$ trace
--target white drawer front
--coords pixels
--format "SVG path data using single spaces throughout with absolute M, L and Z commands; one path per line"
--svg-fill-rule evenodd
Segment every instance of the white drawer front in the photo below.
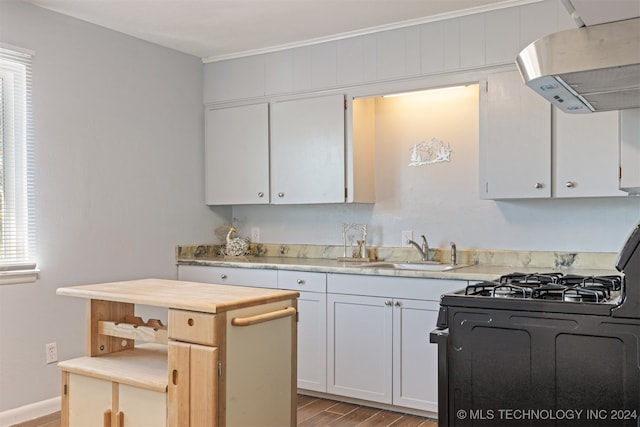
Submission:
M 278 288 L 292 290 L 314 292 L 326 292 L 326 273 L 314 272 L 278 270 Z
M 277 270 L 226 267 L 210 266 L 201 266 L 181 265 L 178 269 L 178 277 L 180 280 L 208 283 L 273 288 L 278 288 L 278 277 Z
M 423 300 L 439 301 L 441 294 L 464 289 L 469 282 L 461 280 L 455 280 L 420 278 L 393 277 L 365 275 L 337 274 L 328 274 L 327 281 L 327 292 L 332 293 L 399 298 L 405 298 Z

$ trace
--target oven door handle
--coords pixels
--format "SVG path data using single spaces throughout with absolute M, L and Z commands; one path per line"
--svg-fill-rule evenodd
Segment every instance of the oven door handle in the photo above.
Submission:
M 430 343 L 435 344 L 440 344 L 442 341 L 445 345 L 448 339 L 449 333 L 449 332 L 448 328 L 444 329 L 440 328 L 438 328 L 431 331 L 430 336 Z
M 448 369 L 448 352 L 449 328 L 437 328 L 430 333 L 430 343 L 438 345 L 438 427 L 449 427 L 449 392 Z

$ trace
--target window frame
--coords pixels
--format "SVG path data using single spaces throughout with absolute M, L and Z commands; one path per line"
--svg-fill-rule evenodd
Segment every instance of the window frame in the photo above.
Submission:
M 33 52 L 22 48 L 0 43 L 0 208 L 0 285 L 33 282 L 37 280 L 39 270 L 35 261 L 35 193 L 34 134 L 32 100 L 31 75 Z

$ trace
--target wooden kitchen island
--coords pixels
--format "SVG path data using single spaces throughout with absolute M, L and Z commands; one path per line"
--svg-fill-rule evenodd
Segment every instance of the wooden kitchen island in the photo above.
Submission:
M 62 373 L 62 426 L 67 427 L 210 427 L 214 426 L 245 427 L 279 427 L 296 425 L 296 378 L 297 292 L 260 288 L 241 287 L 155 279 L 146 279 L 82 286 L 58 288 L 57 295 L 88 298 L 87 323 L 87 356 L 58 363 Z M 135 304 L 168 308 L 168 326 L 153 318 L 145 321 L 135 315 Z

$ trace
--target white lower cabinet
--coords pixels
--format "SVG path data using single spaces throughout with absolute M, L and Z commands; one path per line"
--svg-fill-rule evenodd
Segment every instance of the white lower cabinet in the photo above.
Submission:
M 432 412 L 437 412 L 437 347 L 429 343 L 429 333 L 435 328 L 439 307 L 439 298 L 442 293 L 460 289 L 467 285 L 465 281 L 405 278 L 329 274 L 328 279 L 328 349 L 328 378 L 327 391 L 334 394 Z
M 326 274 L 317 272 L 285 271 L 278 271 L 278 288 L 299 291 L 298 306 L 299 317 L 298 322 L 298 359 L 297 385 L 298 389 L 326 392 L 327 353 L 326 348 L 327 324 L 326 303 L 327 299 L 326 292 Z
M 343 396 L 424 411 L 437 412 L 437 346 L 429 343 L 429 334 L 436 326 L 440 297 L 443 293 L 461 289 L 467 285 L 467 281 L 376 276 L 299 271 L 181 265 L 178 270 L 180 280 L 253 286 L 271 286 L 300 292 L 298 306 L 297 389 Z

